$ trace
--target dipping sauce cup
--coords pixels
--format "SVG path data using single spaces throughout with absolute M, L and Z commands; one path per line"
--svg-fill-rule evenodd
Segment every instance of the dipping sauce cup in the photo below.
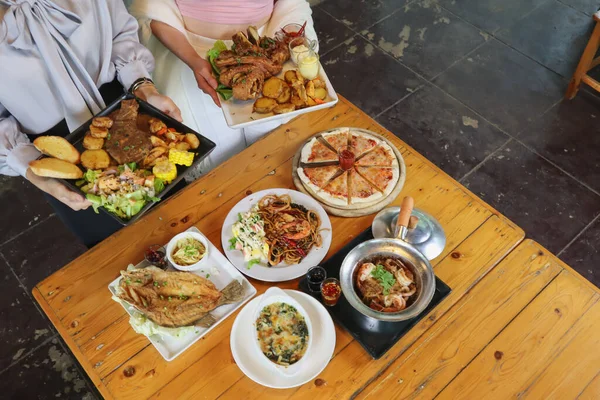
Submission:
M 151 264 L 162 269 L 166 269 L 167 266 L 166 253 L 162 245 L 151 245 L 146 249 L 145 254 L 145 259 Z
M 333 278 L 328 278 L 322 282 L 321 287 L 321 293 L 323 300 L 324 304 L 328 306 L 335 306 L 337 303 L 342 293 L 342 291 L 340 283 L 337 279 Z
M 355 155 L 350 146 L 341 146 L 338 150 L 338 155 L 340 166 L 343 170 L 348 170 L 352 168 L 355 162 Z
M 309 288 L 311 292 L 319 293 L 321 289 L 321 283 L 325 280 L 327 275 L 325 269 L 319 266 L 314 266 L 309 269 L 306 275 Z

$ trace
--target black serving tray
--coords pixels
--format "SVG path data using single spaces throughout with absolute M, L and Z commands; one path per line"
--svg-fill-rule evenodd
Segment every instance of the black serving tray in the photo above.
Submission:
M 185 134 L 191 133 L 197 136 L 200 142 L 200 146 L 196 149 L 190 151 L 195 153 L 194 161 L 191 167 L 177 165 L 177 177 L 169 184 L 165 188 L 161 193 L 156 196 L 160 199 L 164 198 L 181 180 L 185 172 L 203 160 L 217 146 L 214 142 L 191 129 L 185 125 L 172 118 L 148 103 L 128 93 L 124 94 L 95 116 L 107 116 L 119 109 L 123 100 L 136 99 L 139 105 L 138 113 L 149 115 L 162 121 L 170 128 L 175 128 L 177 132 Z M 83 147 L 83 139 L 92 122 L 92 118 L 66 137 L 65 138 L 77 148 L 81 153 L 85 150 Z M 135 222 L 156 203 L 148 202 L 139 212 L 130 219 L 123 219 L 107 211 L 104 207 L 100 207 L 101 212 L 105 213 L 123 225 L 126 226 Z M 77 180 L 71 180 L 61 179 L 62 182 L 74 191 L 83 193 L 75 184 Z
M 363 315 L 349 304 L 342 294 L 336 306 L 326 308 L 337 323 L 349 332 L 374 359 L 379 359 L 418 322 L 442 301 L 452 291 L 445 283 L 436 277 L 436 289 L 433 297 L 427 308 L 419 315 L 409 320 L 398 322 L 389 322 L 379 321 Z M 321 265 L 327 272 L 327 277 L 333 277 L 339 279 L 339 272 L 342 262 L 348 253 L 358 245 L 373 238 L 371 228 L 368 228 L 351 241 L 347 245 Z M 321 295 L 310 291 L 307 284 L 306 277 L 299 282 L 299 289 L 321 301 Z

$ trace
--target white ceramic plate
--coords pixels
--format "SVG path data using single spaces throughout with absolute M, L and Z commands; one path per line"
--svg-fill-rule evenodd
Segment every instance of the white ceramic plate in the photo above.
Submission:
M 314 339 L 310 349 L 305 355 L 306 359 L 301 368 L 293 376 L 286 376 L 273 368 L 273 363 L 267 359 L 251 341 L 256 340 L 255 332 L 255 312 L 261 301 L 262 295 L 252 300 L 240 311 L 233 325 L 230 338 L 230 346 L 235 362 L 245 375 L 257 383 L 271 388 L 282 389 L 297 387 L 312 380 L 325 369 L 332 357 L 335 347 L 336 339 L 335 328 L 330 315 L 322 304 L 307 294 L 292 290 L 284 290 L 287 294 L 300 303 L 311 319 Z
M 290 119 L 299 115 L 315 111 L 334 106 L 339 101 L 338 97 L 321 65 L 320 68 L 319 77 L 326 83 L 328 94 L 324 104 L 308 107 L 288 113 L 278 115 L 271 113 L 265 114 L 261 114 L 253 112 L 253 105 L 255 100 L 242 101 L 233 99 L 226 101 L 221 100 L 221 107 L 225 117 L 228 126 L 235 129 L 247 127 L 257 124 L 272 121 L 284 119 Z M 297 69 L 291 60 L 284 64 L 282 72 L 276 76 L 282 79 L 286 71 L 292 69 Z
M 320 204 L 310 196 L 297 191 L 286 189 L 267 189 L 250 195 L 238 202 L 231 210 L 225 219 L 222 229 L 221 239 L 223 248 L 227 257 L 238 270 L 246 275 L 259 280 L 271 282 L 279 282 L 294 279 L 305 274 L 310 267 L 318 265 L 326 255 L 331 243 L 332 235 L 332 227 L 328 215 Z M 321 220 L 322 247 L 312 247 L 308 254 L 299 264 L 291 265 L 281 263 L 276 266 L 270 267 L 266 261 L 256 264 L 249 269 L 241 251 L 229 249 L 229 240 L 233 237 L 232 228 L 233 224 L 237 222 L 239 213 L 249 211 L 263 197 L 270 194 L 280 195 L 289 194 L 293 202 L 317 212 Z
M 244 299 L 238 303 L 225 305 L 217 308 L 210 313 L 216 320 L 215 324 L 208 328 L 197 327 L 192 331 L 185 335 L 177 338 L 169 337 L 162 338 L 158 335 L 154 335 L 149 338 L 150 341 L 166 361 L 171 361 L 190 347 L 197 341 L 213 329 L 256 294 L 256 290 L 244 276 L 235 268 L 229 262 L 208 239 L 208 257 L 205 264 L 199 269 L 190 272 L 205 277 L 210 274 L 209 278 L 215 285 L 218 289 L 222 289 L 234 279 L 242 283 L 244 289 L 245 295 Z M 109 284 L 109 289 L 114 297 L 121 276 Z M 130 316 L 136 311 L 133 307 L 126 303 L 120 302 Z M 141 268 L 152 265 L 146 261 L 143 261 L 136 266 L 136 268 Z M 186 231 L 200 233 L 197 228 L 192 227 Z

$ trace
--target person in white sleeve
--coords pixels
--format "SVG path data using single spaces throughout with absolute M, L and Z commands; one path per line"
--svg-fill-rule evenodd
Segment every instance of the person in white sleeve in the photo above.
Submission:
M 102 240 L 120 228 L 120 224 L 103 214 L 98 215 L 88 208 L 91 204 L 81 195 L 71 191 L 55 179 L 37 177 L 28 167 L 28 163 L 41 155 L 29 141 L 39 134 L 51 134 L 63 136 L 74 130 L 135 84 L 136 95 L 180 121 L 180 111 L 171 99 L 159 93 L 149 78 L 155 64 L 153 56 L 138 40 L 138 23 L 127 11 L 122 0 L 0 0 L 0 175 L 22 176 L 48 194 L 47 198 L 65 224 L 89 247 Z

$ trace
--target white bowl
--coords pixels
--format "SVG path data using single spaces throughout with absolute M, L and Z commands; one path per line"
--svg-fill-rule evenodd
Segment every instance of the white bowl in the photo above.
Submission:
M 184 271 L 192 271 L 201 268 L 208 258 L 209 248 L 209 243 L 205 236 L 199 233 L 186 231 L 179 234 L 175 236 L 171 239 L 167 245 L 166 250 L 166 255 L 169 261 L 173 267 L 179 270 Z M 190 265 L 180 265 L 174 262 L 172 255 L 173 249 L 179 240 L 190 237 L 199 241 L 203 244 L 206 250 L 205 254 L 200 261 L 194 264 Z
M 276 287 L 270 287 L 263 295 L 255 311 L 254 320 L 254 338 L 253 342 L 265 361 L 281 374 L 285 376 L 293 376 L 299 372 L 308 356 L 312 344 L 313 334 L 311 321 L 305 309 L 293 298 L 280 288 Z M 258 338 L 256 334 L 256 322 L 263 308 L 274 303 L 284 303 L 293 306 L 304 318 L 307 326 L 309 338 L 306 351 L 302 358 L 295 363 L 287 367 L 277 364 L 266 357 L 262 351 L 259 344 Z

